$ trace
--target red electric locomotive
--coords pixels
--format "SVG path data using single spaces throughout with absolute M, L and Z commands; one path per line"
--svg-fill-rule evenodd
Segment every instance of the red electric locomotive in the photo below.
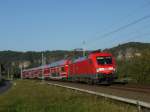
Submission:
M 92 83 L 97 83 L 108 82 L 112 82 L 114 80 L 115 76 L 115 74 L 116 66 L 114 57 L 110 53 L 98 52 L 91 52 L 87 57 L 83 57 L 79 58 L 78 59 L 73 61 L 69 66 L 69 76 L 68 78 L 72 80 L 82 81 L 86 81 Z
M 103 52 L 96 51 L 91 53 L 87 56 L 85 57 L 81 57 L 75 60 L 68 59 L 55 62 L 48 65 L 41 66 L 36 68 L 24 70 L 23 73 L 23 77 L 26 78 L 39 78 L 43 77 L 47 79 L 55 79 L 60 80 L 65 79 L 63 80 L 78 81 L 82 81 L 90 83 L 96 83 L 111 82 L 115 79 L 115 75 L 116 67 L 115 60 L 112 54 Z

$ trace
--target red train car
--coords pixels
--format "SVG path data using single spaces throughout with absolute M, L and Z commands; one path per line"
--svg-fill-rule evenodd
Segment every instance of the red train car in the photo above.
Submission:
M 22 75 L 23 78 L 37 78 L 41 77 L 42 71 L 42 67 L 40 66 L 41 67 L 37 67 L 29 69 L 23 70 Z
M 49 65 L 50 71 L 50 79 L 58 79 L 56 80 L 63 79 L 67 79 L 68 77 L 68 70 L 69 60 L 65 59 L 67 60 L 62 60 L 52 63 Z
M 37 67 L 30 69 L 23 70 L 22 74 L 23 78 L 36 78 L 43 79 L 41 78 L 48 79 L 55 79 L 59 80 L 60 79 L 67 79 L 68 75 L 68 68 L 69 60 L 61 60 L 50 64 L 38 67 Z

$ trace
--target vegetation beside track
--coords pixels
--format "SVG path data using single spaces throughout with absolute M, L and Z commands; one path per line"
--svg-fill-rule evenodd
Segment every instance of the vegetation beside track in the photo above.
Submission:
M 149 84 L 150 86 L 150 57 L 149 59 L 150 55 L 150 52 L 148 51 L 146 52 L 145 53 L 144 51 L 143 56 L 139 57 L 135 57 L 132 59 L 127 60 L 123 62 L 119 61 L 117 62 L 118 70 L 118 76 L 120 77 L 124 77 L 131 78 L 131 81 L 129 82 L 143 85 L 147 85 Z
M 14 81 L 14 85 L 9 91 L 4 94 L 3 93 L 0 97 L 1 104 L 0 102 L 0 112 L 136 112 L 136 108 L 130 105 L 118 102 L 110 101 L 110 100 L 95 96 L 88 94 L 83 93 L 67 89 L 57 87 L 48 85 L 46 83 L 38 81 L 28 80 L 17 80 L 19 81 Z
M 150 57 L 150 43 L 131 42 L 127 43 L 124 44 L 120 45 L 119 45 L 113 48 L 107 50 L 110 52 L 116 57 L 117 65 L 117 74 L 120 79 L 123 78 L 128 78 L 130 81 L 130 83 L 143 84 L 149 84 L 150 86 Z

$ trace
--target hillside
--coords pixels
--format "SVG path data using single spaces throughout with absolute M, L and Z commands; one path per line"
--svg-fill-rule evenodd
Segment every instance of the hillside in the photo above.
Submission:
M 25 68 L 31 66 L 33 67 L 38 65 L 42 63 L 41 62 L 42 52 L 44 55 L 45 58 L 46 56 L 46 63 L 50 63 L 51 61 L 58 60 L 64 57 L 64 55 L 68 53 L 68 51 L 51 51 L 37 52 L 31 51 L 27 52 L 23 52 L 9 51 L 1 51 L 0 54 L 0 63 L 5 65 L 7 65 L 5 64 L 14 66 L 17 65 L 21 65 L 21 64 L 25 65 Z
M 110 52 L 117 58 L 115 59 L 120 59 L 124 58 L 128 59 L 132 58 L 136 56 L 142 56 L 142 54 L 146 53 L 150 53 L 150 43 L 146 43 L 134 42 L 130 42 L 128 43 L 124 43 L 126 44 L 119 45 L 110 49 L 106 49 L 104 50 Z

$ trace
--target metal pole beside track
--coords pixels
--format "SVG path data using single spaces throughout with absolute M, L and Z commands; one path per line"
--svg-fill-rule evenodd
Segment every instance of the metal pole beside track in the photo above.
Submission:
M 7 74 L 7 79 L 10 80 L 10 72 L 8 67 Z
M 42 77 L 41 77 L 43 81 L 44 77 L 44 63 L 43 60 L 44 62 L 43 58 L 44 56 L 43 55 L 43 51 L 42 54 Z
M 85 47 L 85 41 L 83 41 L 83 57 L 85 57 L 86 48 Z
M 74 87 L 66 86 L 58 84 L 50 83 L 47 84 L 51 85 L 61 87 L 69 89 L 75 90 L 86 93 L 95 95 L 100 96 L 106 98 L 107 98 L 118 101 L 126 103 L 135 105 L 136 107 L 137 105 L 138 112 L 141 112 L 142 111 L 142 107 L 149 109 L 150 109 L 150 103 L 136 100 L 132 99 L 124 98 L 125 97 L 120 97 L 116 96 L 103 93 L 92 91 L 84 89 L 82 89 Z
M 41 76 L 43 82 L 44 80 L 45 77 L 44 76 L 44 69 L 45 61 L 43 51 L 42 53 L 42 78 Z
M 22 77 L 23 73 L 22 75 L 23 70 L 23 66 L 21 64 L 20 70 L 21 68 L 21 77 L 19 78 L 23 79 L 23 75 Z
M 2 65 L 0 63 L 0 82 L 2 79 L 2 74 L 1 67 Z

